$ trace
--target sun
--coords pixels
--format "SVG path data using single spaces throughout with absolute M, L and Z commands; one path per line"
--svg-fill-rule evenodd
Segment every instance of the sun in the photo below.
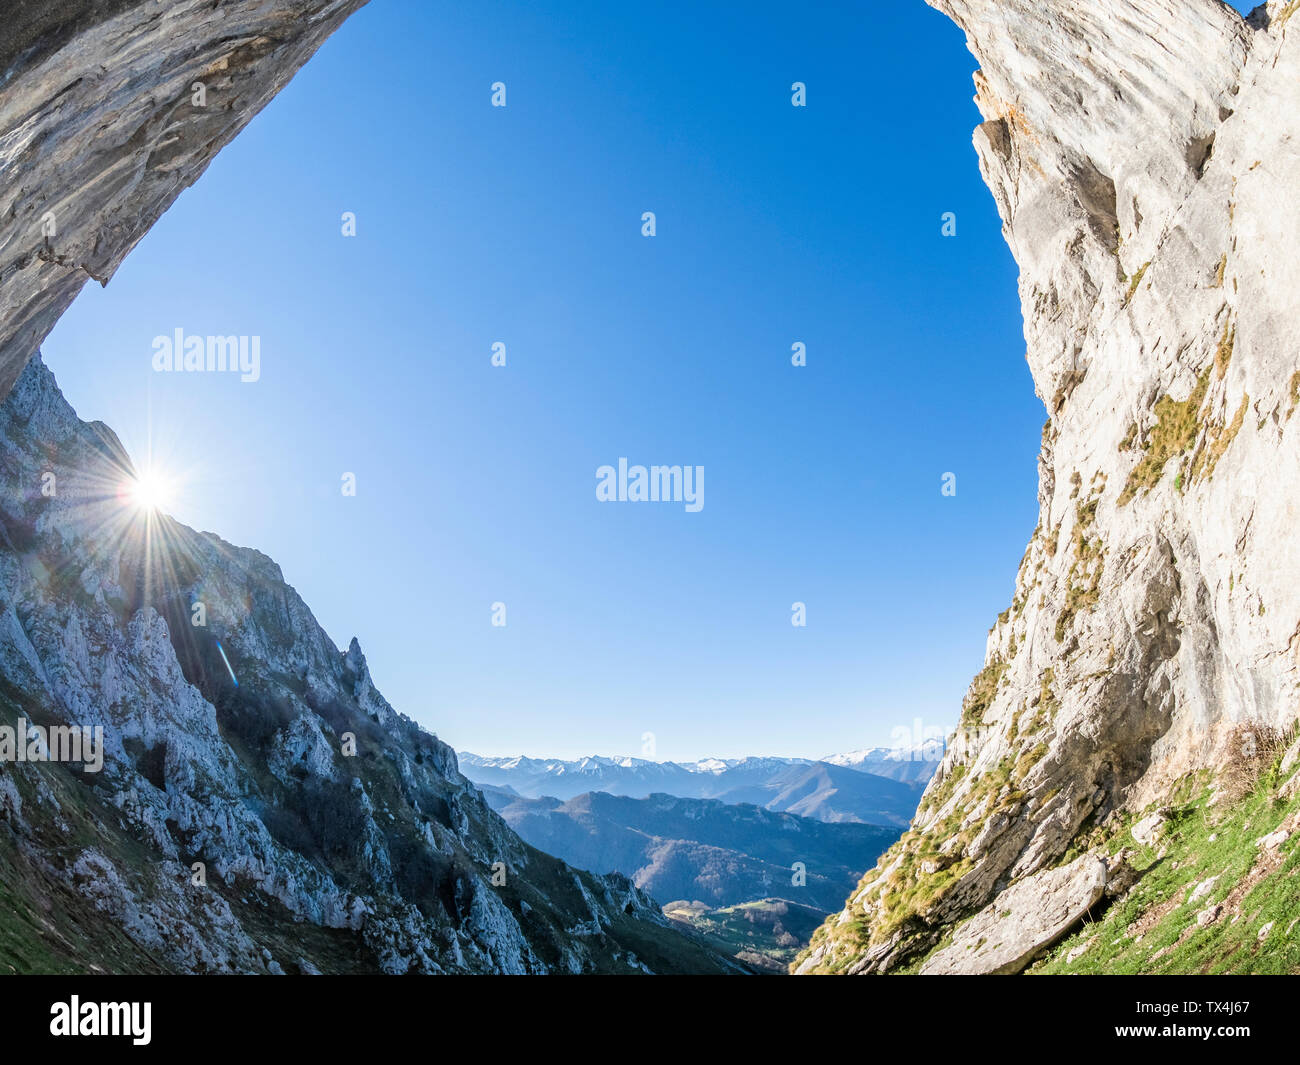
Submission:
M 157 470 L 149 469 L 137 475 L 126 487 L 126 496 L 140 510 L 153 513 L 163 509 L 171 504 L 173 492 L 171 482 Z

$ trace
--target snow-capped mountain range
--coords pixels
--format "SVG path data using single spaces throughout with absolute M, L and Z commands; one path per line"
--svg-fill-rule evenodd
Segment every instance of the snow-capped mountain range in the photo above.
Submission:
M 791 812 L 827 821 L 849 821 L 906 827 L 923 787 L 936 767 L 941 750 L 934 745 L 920 749 L 871 748 L 818 760 L 780 757 L 708 758 L 692 762 L 661 762 L 632 757 L 590 756 L 574 760 L 515 757 L 482 757 L 466 751 L 459 754 L 460 771 L 476 783 L 511 790 L 522 796 L 536 798 L 544 796 L 566 800 L 591 791 L 638 798 L 658 793 L 684 798 L 708 798 L 759 805 L 770 810 Z

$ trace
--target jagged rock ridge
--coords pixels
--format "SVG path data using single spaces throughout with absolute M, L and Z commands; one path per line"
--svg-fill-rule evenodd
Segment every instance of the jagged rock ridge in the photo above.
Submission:
M 671 928 L 655 903 L 624 877 L 583 873 L 523 843 L 458 771 L 453 750 L 393 710 L 375 688 L 359 644 L 340 653 L 270 558 L 138 509 L 122 492 L 133 471 L 112 431 L 77 419 L 39 357 L 29 363 L 0 411 L 0 722 L 102 726 L 107 761 L 98 775 L 62 763 L 0 762 L 0 892 L 7 916 L 0 930 L 0 965 L 19 971 L 333 972 L 722 972 L 742 969 Z
M 1300 479 L 1300 355 L 1294 340 L 1300 316 L 1300 138 L 1300 1 L 1273 2 L 1245 19 L 1217 0 L 929 0 L 960 24 L 978 61 L 975 148 L 1018 264 L 1029 364 L 1048 415 L 1040 457 L 1040 519 L 1017 576 L 1013 602 L 990 632 L 985 668 L 970 687 L 959 728 L 908 832 L 818 935 L 796 968 L 802 972 L 881 972 L 916 963 L 958 922 L 1022 879 L 1055 865 L 1128 812 L 1163 798 L 1177 781 L 1231 759 L 1230 735 L 1243 723 L 1286 730 L 1300 705 L 1300 559 L 1295 495 Z

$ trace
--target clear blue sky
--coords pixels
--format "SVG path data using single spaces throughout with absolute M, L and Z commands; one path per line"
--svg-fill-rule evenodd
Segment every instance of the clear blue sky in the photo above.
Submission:
M 660 759 L 769 754 L 813 756 L 889 741 L 896 726 L 951 726 L 1036 520 L 1036 457 L 1044 414 L 1026 367 L 1013 264 L 971 148 L 973 62 L 957 29 L 923 4 L 433 4 L 379 0 L 353 17 L 154 228 L 105 290 L 88 287 L 48 341 L 44 355 L 79 414 L 112 424 L 140 462 L 152 430 L 156 461 L 187 477 L 172 514 L 274 558 L 338 644 L 358 635 L 378 685 L 393 704 L 462 750 L 543 755 L 640 753 L 642 733 L 654 732 Z M 176 330 L 261 336 L 261 381 L 151 372 L 152 338 Z M 596 502 L 595 469 L 618 460 L 705 466 L 705 507 Z M 358 236 L 340 236 L 341 212 L 356 212 Z M 507 107 L 490 107 L 492 82 L 507 83 Z M 807 603 L 808 627 L 791 627 L 792 602 Z M 489 365 L 492 342 L 507 343 L 507 367 Z M 795 80 L 807 82 L 807 108 L 789 104 Z M 507 603 L 507 627 L 490 625 L 492 602 Z M 657 213 L 658 235 L 641 236 L 642 211 Z M 940 236 L 945 211 L 958 214 L 957 238 Z M 807 344 L 808 366 L 789 365 L 794 341 Z M 939 493 L 944 472 L 958 474 L 956 498 Z M 356 498 L 341 495 L 342 473 L 357 474 Z

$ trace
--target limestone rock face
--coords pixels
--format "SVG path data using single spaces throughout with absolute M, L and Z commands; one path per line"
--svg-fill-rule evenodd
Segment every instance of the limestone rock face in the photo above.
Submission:
M 962 722 L 908 832 L 818 935 L 798 966 L 804 972 L 881 972 L 923 956 L 951 924 L 1061 858 L 1071 843 L 1123 809 L 1145 809 L 1188 772 L 1222 764 L 1234 725 L 1287 726 L 1300 709 L 1300 416 L 1300 207 L 1300 2 L 1274 2 L 1243 19 L 1218 0 L 929 0 L 959 23 L 978 62 L 975 148 L 1018 264 L 1029 366 L 1048 413 L 1040 456 L 1039 521 L 1017 577 L 1012 602 L 990 633 L 985 666 L 964 702 Z
M 258 113 L 349 14 L 366 0 L 183 0 L 27 0 L 6 14 L 0 55 L 0 400 L 8 393 L 21 370 L 89 278 L 106 284 L 124 258 L 181 192 L 203 173 L 211 159 Z

